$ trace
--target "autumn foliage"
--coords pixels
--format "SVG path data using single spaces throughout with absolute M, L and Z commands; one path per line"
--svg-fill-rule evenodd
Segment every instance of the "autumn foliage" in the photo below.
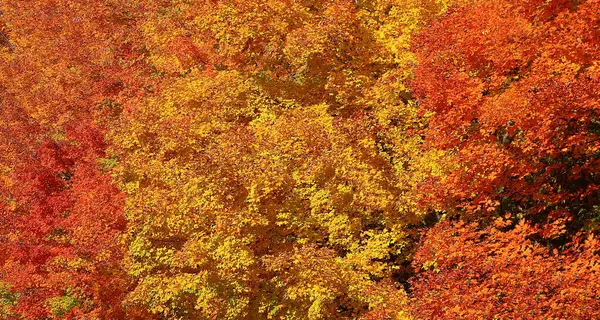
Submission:
M 0 0 L 0 319 L 356 319 L 590 319 L 600 317 L 600 245 L 596 237 L 600 229 L 600 1 L 557 0 L 335 0 L 224 0 L 206 1 L 102 0 L 86 2 L 65 0 Z
M 413 265 L 424 270 L 414 280 L 416 314 L 446 318 L 468 318 L 511 317 L 517 313 L 533 318 L 593 318 L 597 316 L 598 246 L 594 237 L 598 230 L 598 181 L 600 140 L 598 135 L 600 34 L 599 26 L 600 4 L 596 1 L 573 2 L 569 1 L 535 2 L 486 1 L 453 12 L 420 34 L 415 49 L 420 62 L 412 87 L 425 110 L 433 113 L 425 131 L 428 138 L 426 147 L 446 151 L 446 175 L 423 182 L 421 186 L 427 193 L 426 201 L 434 208 L 446 210 L 449 221 L 458 220 L 466 222 L 447 222 L 428 231 L 422 246 L 418 249 Z

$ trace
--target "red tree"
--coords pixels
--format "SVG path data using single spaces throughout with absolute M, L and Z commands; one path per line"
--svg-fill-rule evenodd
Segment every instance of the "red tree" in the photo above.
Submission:
M 540 231 L 524 222 L 515 225 L 509 220 L 500 218 L 492 225 L 486 227 L 477 224 L 453 223 L 443 222 L 429 230 L 413 263 L 415 267 L 423 270 L 413 281 L 414 292 L 411 307 L 416 318 L 433 319 L 489 319 L 493 318 L 548 319 L 593 319 L 600 307 L 600 285 L 597 280 L 600 275 L 600 259 L 597 254 L 600 244 L 595 238 L 591 237 L 572 246 L 567 251 L 550 253 L 545 247 L 530 238 Z
M 599 1 L 503 1 L 491 0 L 477 3 L 449 14 L 425 30 L 414 44 L 420 63 L 413 84 L 414 92 L 431 118 L 427 130 L 427 147 L 445 150 L 449 166 L 446 177 L 426 180 L 420 186 L 436 209 L 446 209 L 450 220 L 459 219 L 467 222 L 454 223 L 444 222 L 429 230 L 418 251 L 413 265 L 419 274 L 413 282 L 414 296 L 413 310 L 419 317 L 462 318 L 516 317 L 535 318 L 569 317 L 592 318 L 597 309 L 598 244 L 593 235 L 598 231 L 599 212 L 597 207 L 600 163 L 600 120 L 599 116 L 600 58 Z
M 125 317 L 120 301 L 130 285 L 121 265 L 122 249 L 119 240 L 125 225 L 123 213 L 124 196 L 112 185 L 110 177 L 102 173 L 102 159 L 106 158 L 103 126 L 109 117 L 119 110 L 121 101 L 136 94 L 138 76 L 144 68 L 137 66 L 135 40 L 128 31 L 136 25 L 127 5 L 104 1 L 82 4 L 71 1 L 1 1 L 2 25 L 0 40 L 0 84 L 1 113 L 0 140 L 2 179 L 0 185 L 0 291 L 9 296 L 8 303 L 0 312 L 3 317 L 33 319 L 52 315 L 112 319 Z
M 425 183 L 421 186 L 430 194 L 430 200 L 446 208 L 455 207 L 464 215 L 489 212 L 503 213 L 508 212 L 524 215 L 536 214 L 540 222 L 568 221 L 568 229 L 578 231 L 597 214 L 593 207 L 598 201 L 600 158 L 600 119 L 598 114 L 600 79 L 600 33 L 597 28 L 600 5 L 599 1 L 485 1 L 450 14 L 423 32 L 415 46 L 421 63 L 412 86 L 425 109 L 433 113 L 427 133 L 429 146 L 446 150 L 450 160 L 456 163 L 446 178 Z M 557 235 L 548 230 L 550 237 Z

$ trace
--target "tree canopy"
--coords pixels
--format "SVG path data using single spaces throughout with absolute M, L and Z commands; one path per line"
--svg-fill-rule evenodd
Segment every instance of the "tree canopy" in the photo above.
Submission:
M 600 261 L 599 226 L 600 117 L 600 1 L 596 0 L 334 0 L 100 0 L 87 3 L 68 0 L 0 0 L 0 319 L 374 319 L 598 318 Z

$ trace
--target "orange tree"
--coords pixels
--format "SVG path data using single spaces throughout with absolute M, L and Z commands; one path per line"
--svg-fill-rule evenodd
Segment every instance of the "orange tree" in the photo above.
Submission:
M 478 224 L 458 225 L 447 222 L 431 230 L 419 251 L 415 266 L 422 271 L 415 281 L 415 306 L 418 315 L 446 317 L 489 317 L 494 314 L 532 317 L 591 316 L 598 297 L 596 285 L 576 279 L 592 279 L 597 276 L 597 246 L 593 237 L 598 232 L 598 196 L 600 160 L 599 102 L 600 72 L 600 34 L 597 29 L 600 6 L 599 1 L 483 1 L 453 12 L 423 31 L 414 45 L 420 63 L 412 87 L 430 121 L 426 131 L 428 147 L 443 150 L 444 175 L 423 179 L 418 188 L 433 209 L 446 210 L 445 219 L 459 219 Z M 510 221 L 499 229 L 493 226 L 494 219 L 506 216 Z

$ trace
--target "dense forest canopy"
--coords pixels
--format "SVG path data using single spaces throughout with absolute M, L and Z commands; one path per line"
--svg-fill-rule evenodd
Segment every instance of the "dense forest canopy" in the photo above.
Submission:
M 600 318 L 600 149 L 600 0 L 201 0 L 0 0 L 0 319 L 202 319 L 585 319 Z

